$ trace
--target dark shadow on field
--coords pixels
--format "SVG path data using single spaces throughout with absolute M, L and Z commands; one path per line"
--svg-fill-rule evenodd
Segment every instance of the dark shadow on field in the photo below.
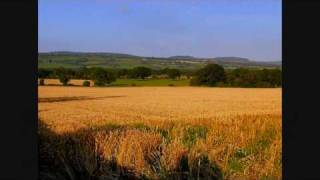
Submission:
M 94 134 L 92 130 L 84 129 L 71 133 L 57 134 L 50 129 L 43 121 L 39 120 L 38 122 L 39 144 L 39 179 L 48 180 L 94 180 L 133 179 L 141 179 L 142 175 L 137 175 L 137 173 L 133 173 L 128 168 L 119 166 L 115 161 L 108 161 L 102 158 L 102 155 L 98 153 L 97 148 L 99 148 L 95 142 Z M 113 128 L 105 129 L 108 131 L 112 130 Z M 97 132 L 102 129 L 96 129 Z
M 38 121 L 39 145 L 39 179 L 48 180 L 97 180 L 148 179 L 144 174 L 135 171 L 131 168 L 120 166 L 117 162 L 115 158 L 111 160 L 106 160 L 99 150 L 101 145 L 96 140 L 96 133 L 108 133 L 112 131 L 121 131 L 130 128 L 134 128 L 140 131 L 152 131 L 152 129 L 140 124 L 135 126 L 106 125 L 98 127 L 94 127 L 85 129 L 81 129 L 75 132 L 71 132 L 60 134 L 53 132 L 47 124 L 40 120 Z M 168 171 L 164 171 L 160 160 L 162 152 L 157 152 L 155 157 L 147 160 L 150 165 L 152 165 L 154 173 L 161 179 L 172 179 L 184 180 L 203 179 L 222 180 L 223 177 L 221 169 L 209 161 L 207 156 L 200 156 L 199 159 L 193 162 L 188 162 L 188 157 L 183 155 L 178 165 L 177 169 L 172 169 Z M 201 160 L 201 167 L 199 164 Z
M 112 96 L 96 97 L 80 96 L 71 96 L 69 97 L 56 97 L 42 98 L 38 98 L 38 102 L 40 103 L 44 102 L 49 103 L 58 102 L 71 101 L 92 100 L 97 100 L 110 98 L 114 98 L 127 97 L 125 96 Z

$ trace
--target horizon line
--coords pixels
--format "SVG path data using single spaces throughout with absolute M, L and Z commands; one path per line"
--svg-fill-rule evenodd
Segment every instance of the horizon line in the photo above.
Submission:
M 117 54 L 121 54 L 133 56 L 142 57 L 162 58 L 168 58 L 176 56 L 181 56 L 190 57 L 198 59 L 206 59 L 223 58 L 239 58 L 246 59 L 250 61 L 257 62 L 282 62 L 282 58 L 281 60 L 263 60 L 259 61 L 252 59 L 244 57 L 236 56 L 225 56 L 207 57 L 200 57 L 189 55 L 183 55 L 165 56 L 153 56 L 137 55 L 129 53 L 121 52 L 117 52 L 99 51 L 72 51 L 60 50 L 56 50 L 54 51 L 38 51 L 38 53 L 64 53 L 62 52 L 69 53 L 94 53 L 98 54 L 99 53 L 103 54 L 104 53 Z

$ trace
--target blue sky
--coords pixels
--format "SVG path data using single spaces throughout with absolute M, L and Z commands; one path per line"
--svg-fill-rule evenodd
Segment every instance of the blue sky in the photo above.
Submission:
M 200 57 L 238 56 L 260 61 L 282 60 L 281 28 L 282 24 L 281 19 L 282 10 L 281 0 L 154 0 L 39 0 L 39 52 L 56 51 L 112 52 L 124 53 L 147 56 L 159 56 L 164 57 L 178 55 L 187 55 Z

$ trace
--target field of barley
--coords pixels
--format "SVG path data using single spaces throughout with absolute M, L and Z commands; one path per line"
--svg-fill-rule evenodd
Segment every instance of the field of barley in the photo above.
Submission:
M 281 88 L 262 89 L 264 88 L 216 88 L 194 87 L 110 87 L 106 88 L 90 87 L 77 87 L 39 86 L 38 91 L 39 98 L 38 103 L 40 154 L 40 176 L 44 179 L 210 179 L 269 180 L 282 178 L 281 146 L 282 142 L 281 131 Z

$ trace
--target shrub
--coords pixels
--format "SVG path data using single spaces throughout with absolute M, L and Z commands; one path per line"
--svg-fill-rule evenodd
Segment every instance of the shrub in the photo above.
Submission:
M 39 85 L 40 84 L 41 86 L 46 85 L 44 83 L 44 79 L 40 79 Z
M 90 81 L 83 81 L 83 86 L 85 86 L 89 87 L 90 85 Z

